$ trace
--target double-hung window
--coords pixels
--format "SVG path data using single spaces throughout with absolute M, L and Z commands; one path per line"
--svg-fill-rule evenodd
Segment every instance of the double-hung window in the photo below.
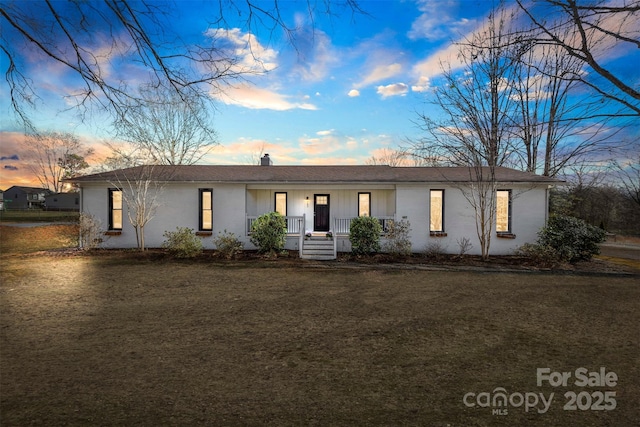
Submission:
M 496 232 L 499 234 L 512 234 L 511 219 L 511 212 L 512 208 L 511 203 L 511 190 L 498 190 L 496 193 Z
M 444 233 L 444 190 L 434 189 L 430 191 L 430 233 L 435 234 L 439 234 Z
M 213 231 L 212 200 L 212 189 L 199 189 L 199 231 Z
M 122 230 L 123 226 L 123 203 L 122 190 L 115 188 L 109 188 L 109 230 Z
M 277 212 L 283 216 L 287 216 L 287 193 L 285 192 L 276 192 L 274 198 L 275 212 Z
M 358 195 L 358 217 L 367 216 L 371 216 L 371 193 L 367 192 L 359 192 Z

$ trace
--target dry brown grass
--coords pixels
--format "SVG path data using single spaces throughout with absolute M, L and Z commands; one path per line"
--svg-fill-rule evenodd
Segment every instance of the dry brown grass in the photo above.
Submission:
M 637 277 L 449 272 L 364 269 L 285 267 L 273 264 L 182 262 L 163 259 L 132 257 L 122 253 L 97 255 L 2 257 L 0 332 L 0 423 L 4 426 L 45 425 L 271 425 L 425 425 L 430 426 L 511 425 L 591 425 L 630 426 L 640 423 L 640 290 Z M 550 410 L 543 414 L 509 406 L 507 416 L 492 415 L 490 408 L 467 408 L 462 400 L 466 392 L 491 392 L 498 386 L 510 392 L 556 393 Z M 619 381 L 615 387 L 586 389 L 572 385 L 555 388 L 536 386 L 537 367 L 549 367 L 557 371 L 606 368 L 617 373 Z M 618 408 L 611 411 L 563 411 L 565 392 L 615 390 Z
M 29 227 L 19 227 L 0 225 L 0 254 L 4 255 L 11 254 L 21 254 L 53 249 L 77 247 L 78 243 L 78 225 L 48 225 Z

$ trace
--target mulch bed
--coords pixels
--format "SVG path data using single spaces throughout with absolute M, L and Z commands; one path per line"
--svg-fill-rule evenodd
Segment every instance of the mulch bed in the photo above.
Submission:
M 197 257 L 186 259 L 178 259 L 162 249 L 152 248 L 141 252 L 135 249 L 97 249 L 86 251 L 73 248 L 62 248 L 53 250 L 34 252 L 23 256 L 42 256 L 42 255 L 63 257 L 76 256 L 83 257 L 87 256 L 117 262 L 164 262 L 173 261 L 189 263 L 219 263 L 230 267 L 251 265 L 255 267 L 305 267 L 385 269 L 424 269 L 462 271 L 515 272 L 546 272 L 576 274 L 607 274 L 640 275 L 640 269 L 603 259 L 595 258 L 589 261 L 583 261 L 572 264 L 562 264 L 552 268 L 537 266 L 524 256 L 492 256 L 486 261 L 479 256 L 467 255 L 452 255 L 442 254 L 434 257 L 417 254 L 409 256 L 394 256 L 387 254 L 376 254 L 368 256 L 356 256 L 349 253 L 339 253 L 337 259 L 332 261 L 319 261 L 300 259 L 296 250 L 286 250 L 276 255 L 270 254 L 261 254 L 256 251 L 246 250 L 232 259 L 226 259 L 214 250 L 205 250 Z

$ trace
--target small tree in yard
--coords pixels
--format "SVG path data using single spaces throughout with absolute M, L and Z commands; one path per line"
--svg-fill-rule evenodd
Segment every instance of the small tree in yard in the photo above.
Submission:
M 351 222 L 349 239 L 351 243 L 353 253 L 357 255 L 364 255 L 374 253 L 380 251 L 380 235 L 382 231 L 382 228 L 377 218 L 371 217 L 364 216 L 355 218 Z
M 275 253 L 284 249 L 286 240 L 287 224 L 284 216 L 276 212 L 270 212 L 259 217 L 252 223 L 250 242 L 257 246 L 260 253 Z
M 122 198 L 126 207 L 127 216 L 135 231 L 138 250 L 145 251 L 145 227 L 150 220 L 153 219 L 162 199 L 163 185 L 160 180 L 168 178 L 172 170 L 155 170 L 155 165 L 143 165 L 126 169 L 116 174 L 116 178 L 112 184 L 122 190 Z

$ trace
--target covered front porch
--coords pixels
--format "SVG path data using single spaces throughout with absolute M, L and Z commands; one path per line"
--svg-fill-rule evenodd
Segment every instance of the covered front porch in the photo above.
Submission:
M 285 216 L 285 220 L 287 225 L 287 243 L 294 243 L 294 248 L 289 244 L 289 249 L 297 249 L 301 258 L 309 259 L 324 260 L 336 259 L 339 245 L 341 241 L 343 249 L 348 240 L 351 223 L 354 217 L 346 218 L 333 218 L 331 222 L 334 226 L 326 231 L 313 231 L 304 229 L 304 224 L 306 224 L 306 214 L 300 216 Z M 382 237 L 386 234 L 392 221 L 394 221 L 394 216 L 377 217 L 382 227 Z M 253 223 L 259 217 L 256 215 L 246 215 L 246 235 L 250 236 Z
M 395 218 L 396 204 L 396 190 L 394 185 L 382 184 L 360 185 L 349 184 L 323 185 L 311 185 L 277 184 L 246 185 L 246 210 L 245 231 L 248 236 L 253 223 L 259 216 L 269 212 L 278 212 L 285 217 L 287 224 L 287 249 L 299 250 L 301 258 L 316 255 L 321 259 L 335 259 L 337 251 L 350 251 L 350 243 L 348 238 L 351 221 L 358 216 L 372 216 L 379 219 L 384 230 L 388 230 L 388 223 Z M 322 254 L 311 253 L 310 246 L 322 246 Z M 329 258 L 329 243 L 318 242 L 333 242 Z

